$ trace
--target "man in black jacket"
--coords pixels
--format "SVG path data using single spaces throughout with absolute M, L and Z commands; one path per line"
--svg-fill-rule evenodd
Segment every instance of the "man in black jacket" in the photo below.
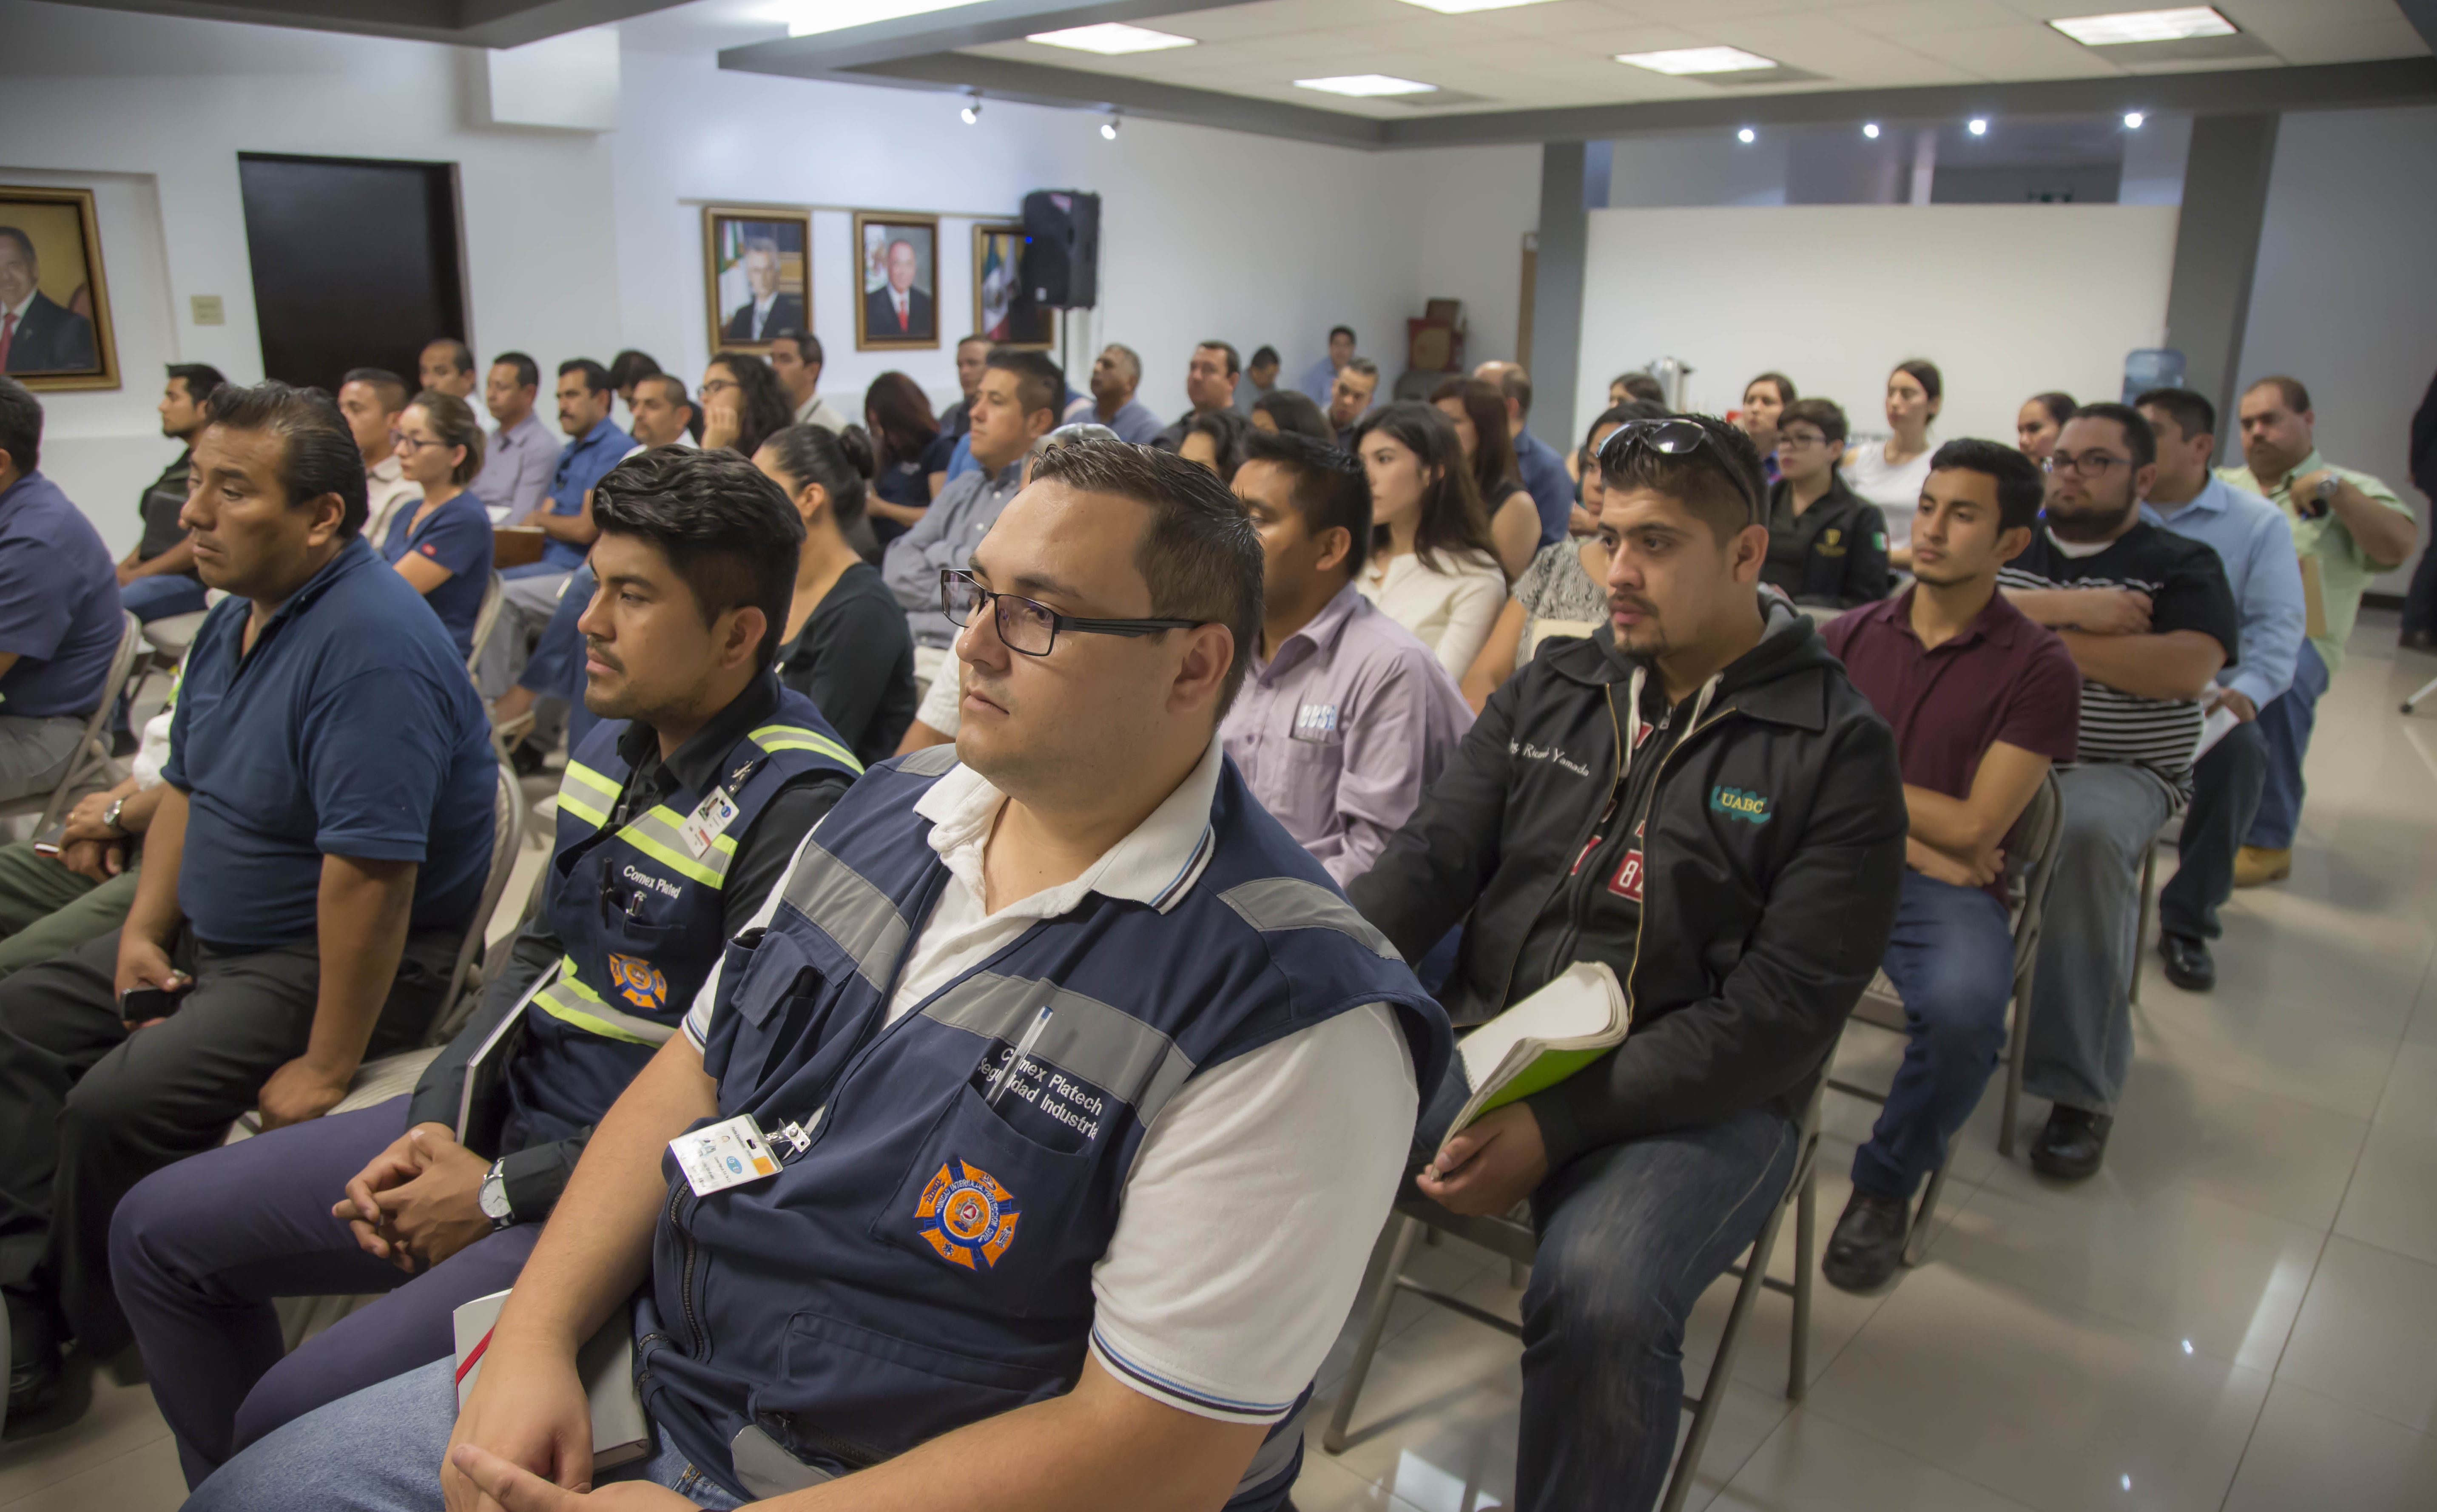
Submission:
M 1570 1079 L 1440 1140 L 1465 1094 L 1455 1073 L 1422 1117 L 1420 1192 L 1461 1213 L 1502 1213 L 1529 1196 L 1542 1243 L 1523 1307 L 1526 1346 L 1517 1508 L 1648 1507 L 1665 1482 L 1680 1404 L 1682 1327 L 1697 1297 L 1754 1238 L 1794 1169 L 1801 1112 L 1847 1017 L 1886 948 L 1904 863 L 1905 812 L 1894 740 L 1800 614 L 1765 604 L 1756 586 L 1767 545 L 1758 456 L 1742 433 L 1709 416 L 1629 423 L 1602 446 L 1610 619 L 1591 639 L 1553 642 L 1492 697 L 1444 776 L 1349 897 L 1411 959 L 1470 916 L 1444 1002 L 1459 1025 L 1489 1018 L 1583 958 L 1608 963 L 1625 988 L 1635 1025 L 1623 1046 Z

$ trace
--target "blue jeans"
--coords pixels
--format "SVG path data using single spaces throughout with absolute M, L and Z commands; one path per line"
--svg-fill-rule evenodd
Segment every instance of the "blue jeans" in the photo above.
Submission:
M 142 622 L 206 609 L 206 589 L 197 579 L 186 575 L 163 573 L 137 578 L 120 587 L 122 607 Z
M 491 1234 L 413 1278 L 358 1248 L 346 1225 L 330 1215 L 347 1182 L 407 1129 L 408 1099 L 401 1097 L 205 1152 L 146 1178 L 120 1202 L 114 1216 L 109 1257 L 114 1283 L 144 1357 L 155 1399 L 172 1430 L 190 1486 L 257 1439 L 315 1409 L 452 1352 L 454 1308 L 513 1285 L 541 1229 L 538 1222 Z M 273 1301 L 281 1296 L 388 1293 L 288 1353 Z
M 2327 689 L 2330 674 L 2312 643 L 2306 639 L 2301 647 L 2292 682 L 2286 693 L 2262 709 L 2256 723 L 2268 747 L 2267 774 L 2258 806 L 2244 843 L 2250 847 L 2279 850 L 2292 847 L 2306 793 L 2302 768 L 2314 727 L 2316 703 Z
M 1524 1348 L 1515 1512 L 1632 1512 L 1656 1505 L 1670 1470 L 1683 1397 L 1682 1342 L 1686 1319 L 1704 1291 L 1752 1243 L 1792 1174 L 1799 1145 L 1799 1128 L 1773 1111 L 1752 1107 L 1709 1124 L 1600 1147 L 1552 1173 L 1531 1199 L 1540 1246 L 1522 1305 Z M 1415 1166 L 1429 1158 L 1465 1097 L 1458 1063 L 1422 1119 Z
M 442 1512 L 439 1470 L 457 1415 L 453 1360 L 444 1358 L 353 1394 L 277 1431 L 219 1469 L 185 1503 L 185 1512 Z M 657 1452 L 599 1475 L 598 1484 L 645 1480 L 675 1491 L 698 1506 L 727 1512 L 743 1503 L 697 1471 L 663 1436 Z
M 2005 1014 L 2013 975 L 2013 943 L 2005 907 L 1982 889 L 1954 886 L 1907 869 L 1884 967 L 1904 1006 L 1908 1043 L 1871 1138 L 1857 1151 L 1851 1172 L 1855 1188 L 1900 1200 L 1911 1197 L 1922 1177 L 1944 1161 L 1948 1140 L 1968 1117 L 1981 1096 L 2005 1037 Z

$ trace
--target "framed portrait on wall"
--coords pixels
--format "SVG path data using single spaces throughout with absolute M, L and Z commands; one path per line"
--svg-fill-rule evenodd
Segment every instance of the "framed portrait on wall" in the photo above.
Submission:
M 939 341 L 938 298 L 938 237 L 937 217 L 858 210 L 854 218 L 854 236 L 859 262 L 857 350 L 873 350 L 937 347 Z
M 0 370 L 34 390 L 115 389 L 120 386 L 108 293 L 92 192 L 86 189 L 0 186 Z
M 777 334 L 812 329 L 810 280 L 810 213 L 766 208 L 708 206 L 703 210 L 709 349 L 764 352 Z
M 980 222 L 973 225 L 973 330 L 1000 344 L 1045 350 L 1055 340 L 1055 312 L 1022 299 L 1021 256 L 1025 230 L 1019 222 Z

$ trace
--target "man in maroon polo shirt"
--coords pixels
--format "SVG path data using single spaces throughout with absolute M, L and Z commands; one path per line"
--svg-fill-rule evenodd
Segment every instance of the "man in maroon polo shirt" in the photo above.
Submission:
M 1825 628 L 1826 643 L 1897 736 L 1910 829 L 1900 908 L 1883 966 L 1904 1004 L 1909 1042 L 1880 1119 L 1852 1165 L 1853 1194 L 1823 1257 L 1823 1275 L 1847 1291 L 1881 1285 L 1898 1268 L 1907 1230 L 1909 1199 L 1977 1102 L 2002 1043 L 2014 958 L 1999 847 L 2054 763 L 2076 757 L 2080 676 L 2059 636 L 2028 619 L 1996 589 L 1999 568 L 2028 546 L 2044 493 L 2037 467 L 2013 448 L 1968 438 L 1947 443 L 1934 455 L 1912 533 L 1916 586 L 1899 597 L 1851 611 Z

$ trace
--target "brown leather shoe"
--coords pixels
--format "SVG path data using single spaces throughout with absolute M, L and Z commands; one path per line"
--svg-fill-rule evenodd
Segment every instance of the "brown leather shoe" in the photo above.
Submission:
M 2236 888 L 2251 888 L 2286 879 L 2291 870 L 2291 850 L 2246 846 L 2240 847 L 2235 863 L 2233 884 Z

